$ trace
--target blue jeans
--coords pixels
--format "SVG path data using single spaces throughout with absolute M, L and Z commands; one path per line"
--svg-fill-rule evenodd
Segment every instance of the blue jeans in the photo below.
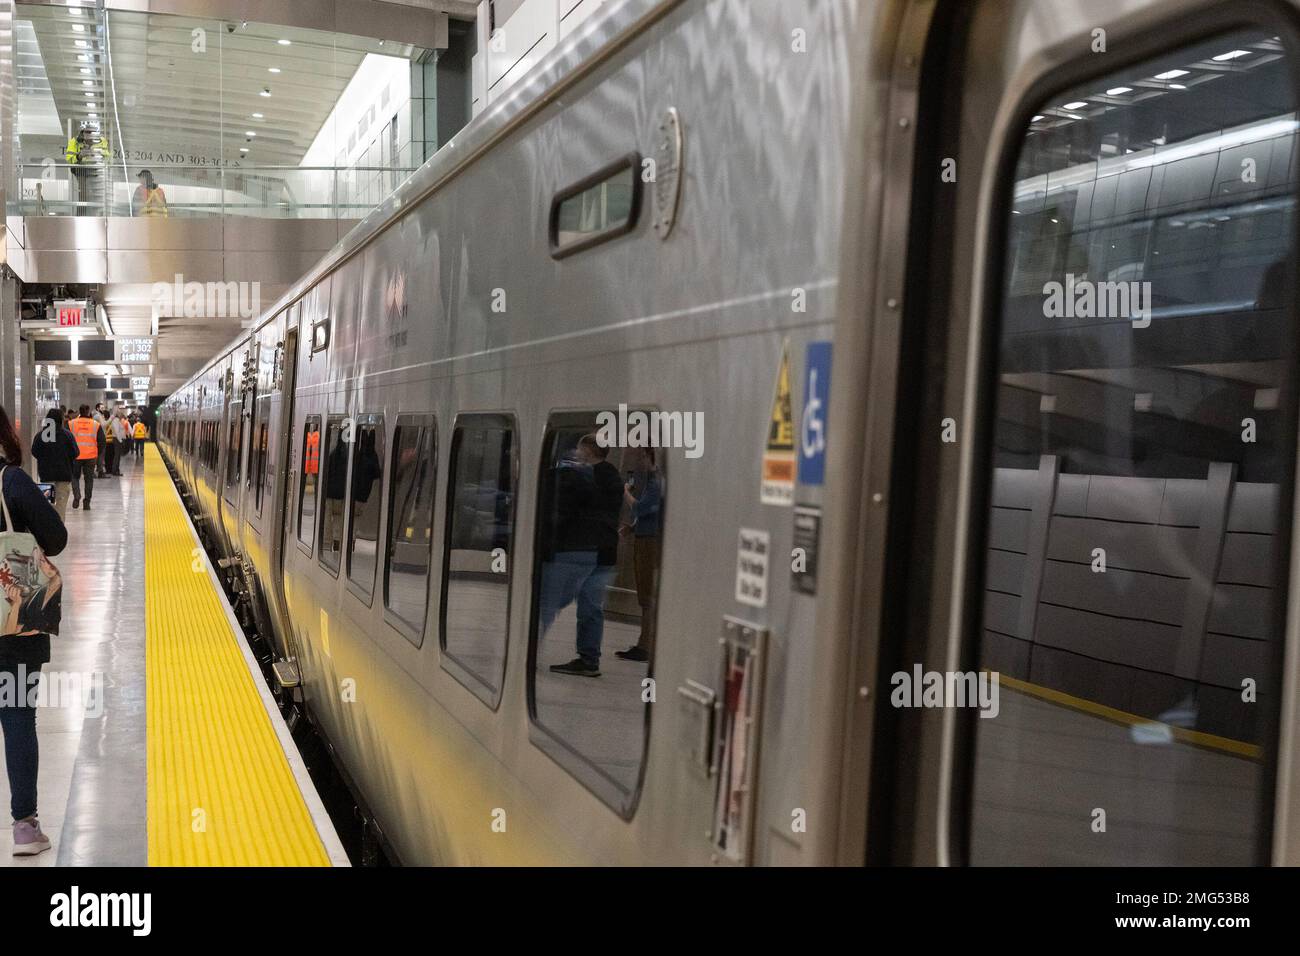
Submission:
M 543 565 L 540 600 L 540 633 L 545 634 L 560 612 L 576 599 L 577 605 L 576 647 L 578 656 L 588 665 L 598 665 L 603 637 L 603 603 L 606 589 L 616 571 L 615 566 L 601 566 L 597 564 L 597 553 L 593 551 L 556 552 L 554 560 Z
M 28 705 L 29 686 L 39 678 L 40 666 L 0 665 L 0 681 L 4 682 L 0 704 L 0 727 L 3 731 L 6 768 L 11 792 L 11 811 L 14 822 L 37 814 L 37 781 L 39 757 L 38 741 L 36 731 L 36 709 Z

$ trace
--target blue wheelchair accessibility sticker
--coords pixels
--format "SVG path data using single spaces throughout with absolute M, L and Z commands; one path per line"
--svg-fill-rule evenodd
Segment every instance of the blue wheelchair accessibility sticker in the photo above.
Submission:
M 831 380 L 832 342 L 813 342 L 808 344 L 806 354 L 804 399 L 798 439 L 798 481 L 805 485 L 823 485 L 824 478 L 830 384 Z

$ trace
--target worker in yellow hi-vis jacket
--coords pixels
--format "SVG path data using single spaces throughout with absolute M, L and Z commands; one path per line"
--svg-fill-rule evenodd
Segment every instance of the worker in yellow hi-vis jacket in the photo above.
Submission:
M 99 167 L 111 161 L 111 151 L 106 137 L 83 125 L 76 136 L 69 139 L 65 151 L 65 158 L 70 167 L 76 187 L 76 214 L 93 214 L 95 210 L 84 208 L 92 201 L 99 174 Z

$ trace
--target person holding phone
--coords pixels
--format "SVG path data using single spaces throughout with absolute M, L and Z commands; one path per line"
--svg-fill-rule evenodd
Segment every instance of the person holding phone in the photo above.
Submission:
M 53 490 L 51 501 L 60 518 L 64 518 L 78 452 L 76 440 L 66 426 L 62 410 L 56 407 L 50 409 L 31 441 L 32 454 L 37 464 L 39 481 L 52 484 Z

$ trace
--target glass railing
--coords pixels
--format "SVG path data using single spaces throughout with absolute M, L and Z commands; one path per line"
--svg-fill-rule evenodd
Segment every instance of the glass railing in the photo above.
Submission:
M 19 169 L 19 188 L 9 202 L 8 214 L 32 217 L 55 216 L 163 218 L 207 218 L 227 216 L 286 219 L 362 219 L 411 174 L 414 169 L 387 167 L 349 167 L 254 166 L 224 167 L 151 164 L 152 189 L 139 179 L 140 168 L 108 165 L 76 165 L 48 163 L 22 165 Z

